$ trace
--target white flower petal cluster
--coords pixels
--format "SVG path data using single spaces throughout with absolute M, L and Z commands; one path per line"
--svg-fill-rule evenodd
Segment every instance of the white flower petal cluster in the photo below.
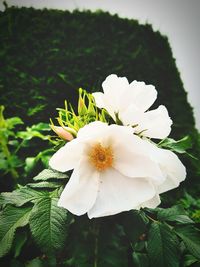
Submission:
M 186 173 L 185 168 L 176 155 L 170 151 L 159 148 L 148 141 L 142 139 L 133 133 L 132 127 L 115 125 L 108 125 L 102 122 L 97 121 L 89 124 L 80 129 L 76 138 L 69 142 L 57 151 L 50 160 L 49 164 L 52 168 L 62 172 L 73 170 L 70 179 L 61 195 L 58 205 L 64 207 L 74 214 L 79 215 L 87 213 L 89 218 L 106 216 L 115 214 L 132 209 L 139 209 L 143 207 L 155 208 L 160 202 L 159 194 L 176 187 L 185 179 Z M 121 77 L 118 82 L 122 84 L 126 83 L 128 88 L 127 80 Z M 151 101 L 143 103 L 143 111 L 149 106 Z M 112 107 L 117 107 L 118 103 L 117 97 Z
M 93 93 L 95 99 L 96 105 L 100 108 L 105 108 L 116 122 L 117 117 L 122 121 L 123 125 L 135 126 L 135 133 L 142 133 L 142 135 L 152 138 L 162 139 L 166 138 L 169 134 L 171 130 L 172 121 L 169 116 L 166 107 L 161 104 L 157 109 L 148 111 L 157 98 L 157 91 L 153 85 L 147 85 L 143 82 L 134 81 L 129 84 L 127 78 L 123 77 L 119 77 L 115 74 L 111 74 L 105 80 L 102 85 L 104 93 L 99 92 Z

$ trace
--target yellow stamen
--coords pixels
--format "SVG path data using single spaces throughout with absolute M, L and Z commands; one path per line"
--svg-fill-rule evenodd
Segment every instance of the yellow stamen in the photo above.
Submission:
M 90 149 L 89 154 L 89 159 L 93 166 L 99 171 L 103 171 L 108 168 L 112 166 L 113 164 L 113 152 L 111 147 L 110 146 L 106 147 L 104 147 L 99 143 L 97 143 Z

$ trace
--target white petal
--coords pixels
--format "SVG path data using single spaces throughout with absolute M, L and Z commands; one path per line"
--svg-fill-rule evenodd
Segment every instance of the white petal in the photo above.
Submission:
M 120 118 L 124 125 L 128 125 L 133 126 L 139 125 L 143 118 L 144 114 L 144 112 L 140 110 L 135 106 L 132 104 L 128 106 L 127 107 L 123 113 L 122 111 L 119 115 L 119 119 Z
M 139 154 L 134 154 L 129 152 L 125 149 L 121 150 L 120 154 L 117 155 L 115 159 L 115 163 L 114 168 L 121 172 L 123 174 L 129 177 L 137 177 L 135 178 L 143 177 L 143 178 L 147 177 L 155 181 L 156 184 L 161 184 L 165 179 L 165 177 L 160 169 L 158 164 L 157 164 L 149 158 Z
M 131 151 L 136 151 L 141 154 L 145 155 L 146 153 L 146 148 L 145 150 L 146 143 L 139 137 L 135 135 L 134 134 L 134 128 L 133 128 L 129 126 L 122 126 L 114 124 L 112 125 L 110 125 L 108 130 L 107 132 L 107 136 L 112 142 L 113 146 L 119 149 L 125 147 Z
M 79 160 L 83 150 L 83 144 L 76 138 L 69 142 L 64 146 L 57 151 L 51 158 L 49 162 L 49 165 L 51 168 L 61 172 L 65 172 L 74 168 Z
M 141 207 L 143 208 L 147 207 L 145 208 L 151 208 L 153 209 L 157 207 L 161 202 L 159 195 L 156 194 L 153 198 L 143 203 L 142 203 Z
M 95 171 L 95 172 L 88 166 L 86 162 L 80 162 L 79 166 L 78 167 L 74 169 L 73 173 L 68 183 L 62 193 L 58 203 L 58 206 L 64 207 L 72 213 L 76 215 L 82 215 L 86 213 L 94 204 L 96 199 L 99 185 L 99 173 Z
M 140 126 L 136 127 L 136 131 L 138 132 L 145 131 L 142 133 L 145 137 L 146 136 L 153 138 L 163 139 L 167 137 L 170 134 L 171 130 L 172 121 L 169 116 L 166 107 L 162 105 L 160 105 L 157 109 L 146 112 L 143 115 L 143 117 L 140 122 L 139 120 L 139 125 Z
M 96 92 L 92 94 L 94 96 L 96 105 L 98 106 L 96 107 L 103 108 L 105 107 L 104 98 L 104 94 L 101 92 Z
M 169 150 L 159 148 L 148 141 L 144 141 L 149 150 L 148 155 L 149 153 L 149 157 L 153 160 L 158 164 L 159 164 L 161 170 L 166 177 L 163 183 L 159 185 L 157 189 L 158 193 L 166 192 L 167 191 L 175 188 L 179 186 L 180 182 L 184 181 L 186 177 L 186 170 L 184 166 L 176 154 Z
M 114 157 L 114 163 L 113 167 L 119 171 L 124 175 L 130 177 L 148 177 L 154 180 L 158 184 L 162 183 L 165 178 L 159 167 L 159 165 L 152 160 L 148 155 L 149 148 L 146 147 L 146 143 L 140 138 L 132 133 L 132 128 L 130 127 L 119 126 L 115 125 L 111 125 L 108 134 L 108 141 L 111 134 L 112 140 L 112 146 Z
M 102 84 L 103 90 L 106 96 L 107 97 L 111 97 L 111 100 L 117 96 L 118 95 L 120 95 L 125 92 L 126 89 L 129 85 L 129 83 L 126 77 L 118 77 L 117 75 L 113 74 L 112 74 L 108 76 Z
M 124 98 L 126 91 L 126 90 L 129 86 L 129 83 L 126 77 L 118 77 L 118 76 L 114 74 L 110 74 L 106 79 L 102 84 L 102 85 L 104 92 L 104 107 L 109 113 L 113 118 L 114 120 L 116 119 L 115 116 L 116 113 L 120 113 L 123 108 L 126 107 L 126 103 L 123 102 Z
M 129 101 L 129 105 L 132 104 L 133 104 L 140 110 L 144 112 L 145 111 L 154 103 L 157 97 L 157 92 L 154 86 L 152 85 L 147 85 L 143 82 L 133 81 L 130 85 L 126 95 L 125 97 L 129 98 L 129 100 L 127 100 L 127 104 Z
M 86 141 L 94 138 L 98 138 L 99 135 L 100 137 L 105 136 L 105 132 L 107 131 L 109 126 L 107 124 L 100 121 L 95 121 L 86 125 L 78 131 L 77 138 L 78 138 L 82 140 L 86 140 Z
M 162 193 L 175 188 L 179 186 L 180 182 L 184 181 L 186 177 L 186 170 L 184 166 L 177 156 L 177 155 L 172 152 L 168 150 L 162 149 L 160 149 L 159 158 L 159 162 L 161 169 L 167 176 L 163 184 L 159 185 L 158 188 L 158 193 Z
M 110 169 L 101 173 L 101 180 L 98 195 L 95 203 L 93 207 L 89 210 L 88 215 L 89 218 L 99 217 L 111 215 L 119 213 L 123 211 L 127 211 L 131 209 L 138 209 L 142 203 L 148 200 L 152 199 L 155 194 L 154 187 L 144 179 L 131 179 L 122 175 L 114 169 Z

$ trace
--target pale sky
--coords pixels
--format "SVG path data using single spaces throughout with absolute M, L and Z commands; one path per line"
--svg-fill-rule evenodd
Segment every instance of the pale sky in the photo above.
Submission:
M 112 14 L 116 13 L 121 17 L 136 19 L 142 24 L 147 22 L 153 25 L 153 30 L 158 30 L 163 34 L 168 36 L 171 47 L 172 47 L 173 55 L 176 60 L 178 68 L 181 74 L 185 89 L 188 93 L 188 100 L 194 108 L 194 112 L 196 121 L 196 126 L 200 131 L 200 90 L 199 86 L 200 82 L 200 6 L 200 0 L 120 0 L 42 0 L 7 0 L 8 5 L 22 6 L 40 8 L 50 8 L 66 10 L 81 9 L 79 10 L 88 9 L 94 11 L 97 9 L 108 11 Z M 3 10 L 3 0 L 0 0 L 0 9 Z

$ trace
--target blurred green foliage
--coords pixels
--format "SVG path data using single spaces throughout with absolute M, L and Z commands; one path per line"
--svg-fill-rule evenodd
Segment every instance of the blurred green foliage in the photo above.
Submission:
M 33 125 L 30 127 L 26 127 L 21 119 L 18 117 L 5 118 L 4 113 L 4 106 L 0 106 L 0 192 L 5 191 L 9 191 L 15 188 L 18 183 L 27 183 L 32 176 L 43 168 L 48 166 L 48 162 L 50 157 L 54 151 L 52 145 L 54 143 L 49 134 L 50 128 L 47 123 L 40 123 Z

